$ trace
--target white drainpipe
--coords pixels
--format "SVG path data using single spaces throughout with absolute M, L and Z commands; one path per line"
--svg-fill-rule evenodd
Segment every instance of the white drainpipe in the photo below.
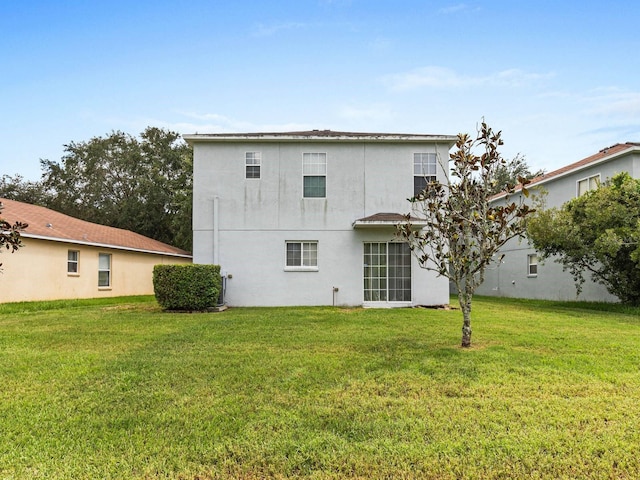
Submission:
M 219 265 L 219 202 L 219 197 L 214 195 L 213 204 L 213 265 Z

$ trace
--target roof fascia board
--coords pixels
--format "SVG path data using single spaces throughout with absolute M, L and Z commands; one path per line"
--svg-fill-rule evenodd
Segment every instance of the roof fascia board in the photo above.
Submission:
M 364 142 L 377 143 L 394 143 L 398 142 L 407 143 L 441 143 L 453 145 L 457 141 L 457 136 L 443 135 L 404 135 L 400 134 L 396 135 L 337 135 L 333 136 L 313 135 L 291 135 L 285 134 L 281 135 L 275 134 L 253 135 L 249 134 L 245 135 L 225 135 L 190 134 L 181 136 L 190 144 L 197 143 L 222 143 L 245 142 L 273 142 L 290 143 L 303 141 L 326 142 L 347 142 L 360 143 Z
M 538 181 L 527 184 L 526 188 L 531 189 L 553 181 L 581 171 L 588 168 L 610 161 L 615 160 L 616 158 L 636 152 L 640 152 L 640 146 L 632 146 L 628 148 L 588 163 L 547 178 L 543 178 Z M 491 201 L 502 199 L 508 195 L 503 193 L 492 198 Z M 520 192 L 521 188 L 520 186 L 514 193 Z
M 70 239 L 51 237 L 26 233 L 21 233 L 20 237 L 63 243 L 88 246 L 100 248 L 107 248 L 111 249 L 135 252 L 184 258 L 192 258 L 192 255 L 181 254 L 177 253 L 140 249 L 109 244 L 91 242 L 87 242 Z

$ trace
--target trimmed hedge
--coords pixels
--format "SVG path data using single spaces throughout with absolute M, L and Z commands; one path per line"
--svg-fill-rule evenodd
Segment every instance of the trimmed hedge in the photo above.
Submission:
M 177 310 L 200 311 L 217 305 L 222 283 L 220 275 L 220 265 L 185 264 L 183 265 L 154 265 L 153 275 L 154 294 L 161 307 L 167 310 Z

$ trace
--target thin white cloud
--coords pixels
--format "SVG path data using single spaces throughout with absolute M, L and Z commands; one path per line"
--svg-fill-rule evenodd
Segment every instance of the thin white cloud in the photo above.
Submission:
M 461 13 L 461 12 L 478 11 L 480 7 L 473 7 L 465 3 L 461 3 L 459 4 L 451 5 L 440 9 L 437 11 L 441 14 L 447 15 Z
M 640 114 L 640 92 L 630 91 L 613 88 L 607 88 L 594 91 L 589 101 L 592 105 L 590 110 L 595 114 L 627 118 L 632 118 L 637 119 Z
M 148 120 L 146 124 L 161 126 L 184 134 L 193 133 L 239 133 L 262 132 L 279 132 L 308 130 L 314 128 L 320 128 L 317 126 L 312 126 L 308 124 L 291 122 L 285 123 L 266 123 L 262 124 L 236 119 L 215 113 L 180 112 L 188 120 L 180 122 L 166 122 L 155 120 Z
M 392 109 L 388 104 L 373 104 L 362 107 L 357 107 L 352 105 L 344 106 L 339 109 L 338 113 L 342 118 L 359 121 L 364 120 L 371 122 L 390 121 L 394 116 Z
M 275 24 L 269 25 L 259 24 L 254 31 L 253 35 L 257 37 L 265 37 L 272 36 L 286 30 L 292 30 L 306 28 L 310 25 L 302 22 L 286 22 L 284 23 Z
M 528 85 L 554 77 L 554 73 L 530 73 L 517 69 L 510 69 L 497 72 L 484 76 L 464 75 L 445 67 L 429 66 L 402 73 L 389 75 L 383 78 L 383 82 L 393 91 L 403 91 L 424 88 L 459 88 L 481 86 L 510 87 L 516 87 Z

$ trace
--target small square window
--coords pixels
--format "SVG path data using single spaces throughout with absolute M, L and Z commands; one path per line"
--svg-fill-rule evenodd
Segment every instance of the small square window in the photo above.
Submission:
M 527 256 L 528 270 L 527 272 L 528 276 L 537 276 L 538 262 L 538 258 L 537 254 L 531 254 Z
M 308 269 L 317 270 L 318 262 L 318 243 L 314 241 L 310 242 L 286 242 L 286 258 L 285 265 L 286 269 Z
M 68 274 L 79 274 L 79 251 L 73 250 L 69 250 L 68 252 L 67 269 Z
M 245 179 L 260 179 L 261 157 L 261 152 L 245 152 Z

